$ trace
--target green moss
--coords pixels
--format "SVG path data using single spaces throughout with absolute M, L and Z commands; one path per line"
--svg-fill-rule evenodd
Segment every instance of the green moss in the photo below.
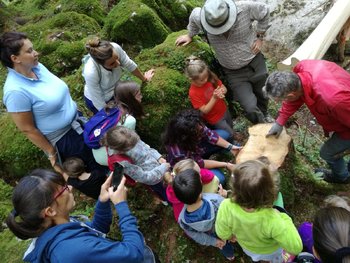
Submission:
M 198 6 L 202 6 L 204 0 L 189 0 L 185 1 L 173 0 L 140 0 L 146 4 L 157 12 L 158 16 L 162 19 L 165 24 L 171 28 L 171 30 L 176 31 L 180 30 L 186 27 L 188 23 L 188 18 L 193 8 Z
M 98 23 L 102 25 L 104 22 L 104 18 L 106 14 L 103 9 L 100 1 L 96 0 L 61 0 L 60 2 L 61 6 L 62 13 L 63 12 L 73 11 L 82 14 L 84 14 L 90 17 L 95 19 Z
M 0 200 L 0 223 L 1 221 L 0 229 L 2 228 L 3 224 L 2 224 L 11 210 L 12 210 L 11 195 L 12 197 L 12 187 L 7 184 L 1 179 L 0 180 L 0 193 L 1 191 Z
M 86 52 L 84 48 L 85 39 L 88 35 L 95 34 L 100 30 L 98 23 L 93 19 L 83 14 L 79 14 L 75 12 L 66 12 L 55 15 L 48 19 L 43 20 L 37 23 L 28 24 L 20 28 L 20 31 L 26 32 L 33 43 L 36 50 L 38 50 L 41 54 L 41 62 L 51 70 L 55 74 L 61 76 L 69 73 L 73 70 L 78 68 L 81 64 L 81 59 Z
M 24 136 L 15 126 L 12 120 L 9 115 L 5 114 L 0 114 L 0 127 L 2 127 L 1 137 L 0 144 L 0 164 L 1 166 L 0 177 L 10 179 L 20 178 L 30 170 L 39 167 L 49 167 L 49 162 L 44 157 L 43 153 Z
M 134 45 L 139 45 L 143 47 L 150 47 L 160 43 L 165 39 L 169 32 L 169 29 L 159 17 L 154 10 L 137 0 L 122 0 L 114 7 L 108 15 L 105 21 L 105 25 L 103 29 L 105 37 L 115 40 L 119 43 L 131 43 Z
M 7 229 L 2 232 L 0 232 L 0 257 L 2 262 L 11 263 L 18 263 L 23 262 L 22 258 L 25 252 L 31 241 L 29 240 L 24 241 L 17 238 Z

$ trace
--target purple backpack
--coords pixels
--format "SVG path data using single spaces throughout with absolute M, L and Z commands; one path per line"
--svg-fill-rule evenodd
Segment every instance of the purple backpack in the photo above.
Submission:
M 111 128 L 116 126 L 119 121 L 121 116 L 121 112 L 119 108 L 115 107 L 107 110 L 102 109 L 98 112 L 92 117 L 90 119 L 84 126 L 84 130 L 83 135 L 85 144 L 90 148 L 97 149 L 101 147 L 99 142 L 103 135 Z

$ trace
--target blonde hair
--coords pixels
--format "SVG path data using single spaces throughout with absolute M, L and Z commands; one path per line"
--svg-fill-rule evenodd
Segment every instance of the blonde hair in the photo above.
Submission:
M 325 208 L 326 207 L 340 207 L 345 209 L 350 212 L 350 208 L 349 203 L 350 205 L 350 200 L 348 197 L 344 196 L 331 195 L 327 197 L 326 197 L 324 201 Z
M 214 86 L 216 88 L 218 80 L 219 80 L 216 74 L 212 72 L 204 61 L 199 58 L 195 56 L 192 55 L 185 59 L 186 68 L 185 66 L 185 74 L 189 79 L 194 80 L 201 74 L 205 71 L 209 72 L 208 73 L 208 82 L 211 82 Z
M 105 64 L 105 61 L 111 58 L 113 54 L 113 47 L 109 41 L 102 40 L 98 37 L 94 37 L 90 39 L 86 43 L 85 47 L 88 52 L 90 55 L 98 64 L 103 65 Z
M 101 144 L 119 152 L 124 153 L 133 148 L 137 143 L 140 139 L 136 132 L 128 128 L 122 126 L 118 126 L 110 129 L 106 132 L 105 136 L 101 139 Z
M 273 173 L 269 169 L 267 165 L 262 162 L 258 160 L 251 160 L 242 163 L 236 166 L 233 173 L 233 195 L 232 200 L 241 206 L 247 208 L 253 208 L 272 207 L 274 202 L 277 197 L 277 188 L 276 183 L 273 178 Z
M 175 164 L 171 173 L 169 172 L 167 172 L 164 176 L 164 180 L 167 184 L 171 184 L 172 183 L 175 176 L 180 173 L 186 170 L 190 169 L 194 170 L 199 173 L 200 173 L 200 169 L 196 162 L 194 160 L 190 159 L 185 159 L 180 161 Z

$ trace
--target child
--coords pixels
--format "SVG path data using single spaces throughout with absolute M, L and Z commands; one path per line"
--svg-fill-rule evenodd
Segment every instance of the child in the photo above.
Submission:
M 102 185 L 106 180 L 106 174 L 100 173 L 102 172 L 98 170 L 94 170 L 89 173 L 86 172 L 84 162 L 80 158 L 74 157 L 70 157 L 64 161 L 62 165 L 63 167 L 63 175 L 68 184 L 72 186 L 77 189 L 84 194 L 97 200 L 97 199 L 100 194 L 100 190 Z
M 164 175 L 170 167 L 170 164 L 166 162 L 159 152 L 152 148 L 141 140 L 135 131 L 134 131 L 122 126 L 117 126 L 108 130 L 102 140 L 102 144 L 108 147 L 109 157 L 114 154 L 123 154 L 131 159 L 132 163 L 126 160 L 120 162 L 124 167 L 124 173 L 136 181 L 150 186 L 152 190 L 156 192 L 162 200 L 167 201 L 165 190 L 162 181 Z
M 232 244 L 217 238 L 214 229 L 215 220 L 218 208 L 220 204 L 224 199 L 223 197 L 217 194 L 207 193 L 202 194 L 202 184 L 199 172 L 191 168 L 179 173 L 174 179 L 173 184 L 173 189 L 177 199 L 185 204 L 178 218 L 178 223 L 188 236 L 201 245 L 212 246 L 218 247 L 226 258 L 230 260 L 234 260 L 234 252 Z
M 189 90 L 189 95 L 193 108 L 200 110 L 203 115 L 203 119 L 214 129 L 221 129 L 227 131 L 230 135 L 231 139 L 233 137 L 232 120 L 231 116 L 227 108 L 225 100 L 225 94 L 228 90 L 226 88 L 218 78 L 208 67 L 204 61 L 194 56 L 191 56 L 186 59 L 186 64 L 185 73 L 192 83 Z
M 189 109 L 178 112 L 169 122 L 163 135 L 163 142 L 168 154 L 167 159 L 172 166 L 179 161 L 189 158 L 192 159 L 202 168 L 210 169 L 219 179 L 221 184 L 224 185 L 225 181 L 225 177 L 223 173 L 219 168 L 226 168 L 232 172 L 235 166 L 231 163 L 218 161 L 209 159 L 212 154 L 222 151 L 226 151 L 231 152 L 234 156 L 240 151 L 241 147 L 232 144 L 225 140 L 226 139 L 219 134 L 229 135 L 226 131 L 220 130 L 213 131 L 206 126 L 201 119 L 199 111 L 193 109 Z
M 172 204 L 174 216 L 177 222 L 180 213 L 184 205 L 184 204 L 177 199 L 174 192 L 172 185 L 175 176 L 188 169 L 192 169 L 199 173 L 201 177 L 201 179 L 203 186 L 203 193 L 217 193 L 219 186 L 219 180 L 209 169 L 200 168 L 196 162 L 191 159 L 185 159 L 176 163 L 171 174 L 167 173 L 171 176 L 165 176 L 164 179 L 168 185 L 166 191 L 168 199 Z
M 313 226 L 311 222 L 304 222 L 299 226 L 298 230 L 302 240 L 304 247 L 304 251 L 308 252 L 309 253 L 313 253 L 313 247 L 314 243 L 312 230 Z M 338 207 L 343 208 L 350 212 L 350 201 L 348 197 L 344 196 L 331 195 L 327 197 L 326 197 L 324 201 L 324 206 L 327 207 Z M 316 258 L 315 262 L 317 263 L 319 262 Z
M 325 263 L 350 263 L 350 212 L 344 208 L 338 207 L 327 207 L 317 212 L 314 222 L 313 227 L 314 251 L 316 257 L 320 260 Z
M 237 240 L 245 253 L 252 258 L 253 261 L 266 261 L 274 263 L 279 263 L 283 262 L 282 253 L 282 249 L 286 250 L 288 253 L 296 255 L 302 251 L 302 243 L 299 235 L 290 217 L 285 213 L 281 213 L 272 207 L 277 195 L 276 186 L 271 172 L 263 162 L 256 160 L 250 160 L 237 165 L 234 171 L 233 186 L 233 196 L 231 200 L 227 199 L 221 203 L 215 225 L 215 229 L 218 236 L 223 240 Z

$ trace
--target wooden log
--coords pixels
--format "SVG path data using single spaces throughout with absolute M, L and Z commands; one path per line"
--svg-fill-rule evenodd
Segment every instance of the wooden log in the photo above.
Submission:
M 337 0 L 333 6 L 327 14 L 320 23 L 306 40 L 292 55 L 282 62 L 278 63 L 277 66 L 278 70 L 291 70 L 295 65 L 299 61 L 306 59 L 321 59 L 324 55 L 333 41 L 337 36 L 342 29 L 345 24 L 350 16 L 350 0 Z
M 240 163 L 245 161 L 252 160 L 256 159 L 262 156 L 266 156 L 273 165 L 277 168 L 282 166 L 291 146 L 292 140 L 290 136 L 286 132 L 285 127 L 278 139 L 273 136 L 267 138 L 265 137 L 268 132 L 273 124 L 269 123 L 264 124 L 258 124 L 253 126 L 248 129 L 249 134 L 249 138 L 247 142 L 239 153 L 236 157 L 236 163 Z

